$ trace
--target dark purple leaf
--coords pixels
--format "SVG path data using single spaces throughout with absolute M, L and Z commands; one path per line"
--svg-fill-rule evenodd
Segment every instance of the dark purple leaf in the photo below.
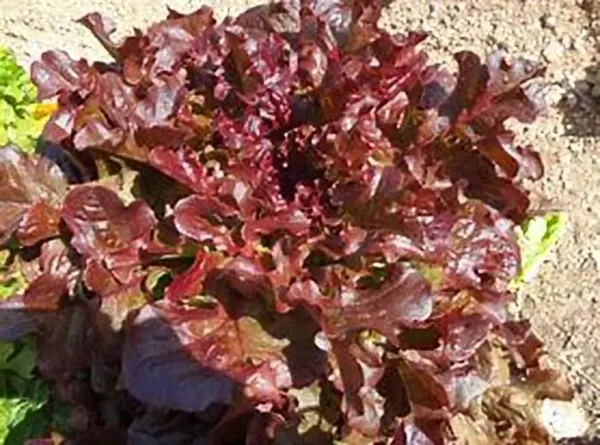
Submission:
M 135 419 L 130 426 L 127 432 L 129 445 L 208 445 L 209 441 L 207 431 L 210 426 L 203 419 L 196 415 L 151 408 L 141 417 Z
M 51 380 L 61 380 L 73 375 L 90 364 L 90 338 L 89 334 L 91 323 L 90 311 L 85 305 L 81 305 L 63 309 L 39 328 L 37 364 L 44 378 Z
M 15 341 L 30 333 L 37 331 L 38 325 L 37 317 L 28 310 L 22 296 L 18 295 L 7 300 L 0 302 L 0 338 L 4 341 Z
M 471 110 L 477 103 L 485 92 L 490 78 L 490 75 L 486 66 L 482 63 L 477 55 L 469 51 L 462 51 L 454 55 L 459 67 L 459 73 L 456 88 L 453 96 L 449 98 L 447 104 L 441 108 L 451 108 L 447 111 L 444 111 L 452 120 L 457 119 L 460 113 L 464 110 Z
M 136 117 L 142 122 L 144 127 L 157 127 L 163 125 L 168 119 L 172 117 L 179 107 L 183 98 L 182 95 L 185 94 L 184 86 L 185 80 L 185 72 L 180 72 L 175 75 L 163 78 L 161 81 L 156 81 L 154 85 L 147 90 L 146 96 L 143 100 L 138 102 L 135 112 Z
M 473 356 L 475 352 L 484 342 L 487 338 L 492 328 L 492 323 L 490 319 L 483 314 L 472 311 L 472 313 L 466 310 L 457 316 L 449 316 L 447 321 L 442 319 L 445 342 L 442 350 L 450 360 L 458 362 L 465 360 Z
M 204 294 L 190 300 L 187 305 L 189 309 L 177 309 L 170 302 L 143 308 L 128 339 L 124 359 L 126 385 L 137 398 L 159 406 L 190 411 L 200 411 L 214 403 L 229 404 L 233 401 L 235 387 L 251 400 L 280 404 L 282 395 L 280 391 L 290 387 L 295 382 L 302 384 L 315 378 L 315 373 L 322 373 L 322 354 L 312 345 L 311 328 L 302 332 L 286 331 L 294 320 L 308 319 L 294 312 L 274 324 L 251 316 L 261 316 L 253 304 L 246 308 L 232 306 L 228 311 L 243 311 L 237 315 L 227 313 L 221 303 L 205 290 Z M 162 378 L 162 390 L 150 390 L 157 385 L 151 381 L 157 378 Z M 144 328 L 147 322 L 152 328 Z M 193 390 L 187 385 L 195 385 Z M 192 391 L 189 395 L 183 391 Z
M 519 87 L 525 82 L 539 76 L 544 72 L 545 68 L 538 62 L 521 58 L 517 58 L 510 63 L 506 59 L 506 54 L 502 51 L 496 51 L 489 56 L 487 64 L 490 74 L 490 91 L 493 95 L 498 96 Z
M 98 260 L 88 262 L 85 272 L 84 281 L 89 290 L 93 291 L 100 296 L 100 304 L 93 316 L 93 338 L 92 384 L 95 391 L 102 392 L 108 392 L 114 386 L 119 374 L 119 363 L 123 346 L 124 332 L 124 326 L 127 320 L 135 314 L 147 301 L 142 286 L 143 276 L 133 276 L 128 282 L 120 283 Z
M 136 318 L 134 325 L 128 335 L 123 352 L 123 375 L 125 387 L 138 399 L 152 405 L 189 412 L 202 411 L 214 403 L 229 404 L 233 400 L 236 384 L 222 372 L 200 366 L 186 350 L 185 346 L 167 319 L 162 316 L 160 307 L 145 306 Z
M 65 106 L 54 113 L 46 124 L 42 135 L 44 139 L 52 143 L 59 144 L 64 140 L 66 140 L 72 133 L 74 128 L 77 111 L 76 106 Z

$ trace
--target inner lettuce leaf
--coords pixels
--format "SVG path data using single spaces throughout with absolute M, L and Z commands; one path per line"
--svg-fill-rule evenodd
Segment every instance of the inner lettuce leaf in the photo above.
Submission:
M 557 244 L 568 228 L 568 219 L 565 213 L 559 212 L 552 212 L 539 216 L 533 217 L 524 222 L 521 226 L 516 228 L 517 239 L 521 254 L 521 268 L 518 274 L 511 283 L 511 289 L 516 290 L 524 284 L 529 282 L 534 278 L 543 262 L 547 259 L 553 247 Z

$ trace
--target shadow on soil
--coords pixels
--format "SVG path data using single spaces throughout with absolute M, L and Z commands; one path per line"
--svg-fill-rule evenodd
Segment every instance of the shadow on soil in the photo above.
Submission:
M 600 437 L 593 437 L 591 438 L 582 438 L 566 440 L 560 442 L 559 445 L 600 445 Z
M 576 80 L 575 85 L 568 85 L 569 92 L 559 106 L 563 114 L 563 122 L 568 136 L 583 137 L 600 137 L 600 0 L 583 0 L 579 5 L 583 10 L 588 20 L 587 29 L 588 34 L 595 43 L 597 54 L 594 64 L 586 68 L 584 78 Z M 600 444 L 600 439 L 596 439 L 596 443 Z
M 567 136 L 584 137 L 593 137 L 600 138 L 600 63 L 598 63 L 586 68 L 584 77 L 576 81 L 574 85 L 570 85 L 569 91 L 564 99 L 560 103 L 558 107 L 563 116 L 563 122 Z

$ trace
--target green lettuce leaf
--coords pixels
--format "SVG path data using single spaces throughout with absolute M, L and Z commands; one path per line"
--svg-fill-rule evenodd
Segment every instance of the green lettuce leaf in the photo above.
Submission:
M 29 438 L 42 435 L 47 427 L 47 424 L 43 410 L 49 398 L 49 389 L 46 383 L 39 380 L 22 381 L 27 383 L 21 395 L 6 396 L 0 397 L 0 443 L 7 445 L 13 445 L 22 444 Z
M 516 290 L 525 283 L 530 282 L 537 273 L 541 265 L 547 258 L 552 249 L 557 243 L 566 230 L 568 225 L 566 214 L 558 212 L 541 215 L 529 219 L 516 229 L 517 238 L 521 253 L 521 269 L 518 275 L 513 280 L 511 284 L 512 289 Z
M 46 383 L 34 377 L 36 351 L 34 338 L 30 337 L 14 343 L 0 342 L 0 443 L 7 445 L 23 444 L 29 438 L 40 436 L 48 428 L 48 416 L 45 409 L 49 399 L 49 388 Z
M 11 252 L 7 249 L 0 249 L 0 301 L 6 300 L 18 293 L 24 291 L 27 286 L 27 282 L 22 271 L 21 270 L 19 262 L 11 258 Z
M 36 354 L 35 341 L 33 337 L 29 337 L 14 343 L 9 343 L 0 341 L 0 372 L 5 371 L 10 371 L 24 379 L 29 379 L 33 378 L 33 371 L 36 365 Z M 10 353 L 5 355 L 3 352 L 10 349 Z
M 0 147 L 10 144 L 14 144 L 20 147 L 23 151 L 31 153 L 35 150 L 38 138 L 41 133 L 49 115 L 53 108 L 45 104 L 36 104 L 36 88 L 31 82 L 27 73 L 18 63 L 12 52 L 0 47 Z
M 34 103 L 36 99 L 36 90 L 34 85 L 29 81 L 29 77 L 26 71 L 18 64 L 14 55 L 11 51 L 4 48 L 0 48 L 0 95 L 6 101 L 15 104 Z

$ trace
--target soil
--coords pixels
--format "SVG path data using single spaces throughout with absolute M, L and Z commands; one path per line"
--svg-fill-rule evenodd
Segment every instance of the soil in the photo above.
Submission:
M 510 54 L 526 55 L 547 63 L 545 94 L 550 106 L 546 117 L 533 125 L 519 129 L 521 140 L 532 144 L 541 152 L 546 164 L 546 178 L 531 186 L 540 210 L 559 209 L 569 213 L 570 229 L 534 282 L 524 289 L 518 310 L 532 319 L 537 331 L 547 344 L 552 357 L 569 372 L 590 419 L 591 427 L 586 437 L 572 443 L 600 444 L 600 315 L 600 255 L 600 104 L 592 95 L 594 80 L 590 80 L 589 72 L 600 72 L 600 0 L 435 0 L 407 1 L 395 0 L 386 8 L 385 25 L 396 31 L 423 30 L 431 34 L 425 45 L 429 50 L 433 61 L 453 64 L 452 54 L 461 49 L 471 49 L 483 55 L 500 46 Z M 43 51 L 55 48 L 66 50 L 73 57 L 85 57 L 91 60 L 106 59 L 107 55 L 87 30 L 73 21 L 88 12 L 100 11 L 118 24 L 117 36 L 126 34 L 134 27 L 142 28 L 166 16 L 166 5 L 181 12 L 190 12 L 203 3 L 186 0 L 0 0 L 0 45 L 11 47 L 24 64 L 37 59 Z M 236 14 L 258 2 L 254 0 L 210 0 L 205 2 L 215 9 L 219 17 Z

